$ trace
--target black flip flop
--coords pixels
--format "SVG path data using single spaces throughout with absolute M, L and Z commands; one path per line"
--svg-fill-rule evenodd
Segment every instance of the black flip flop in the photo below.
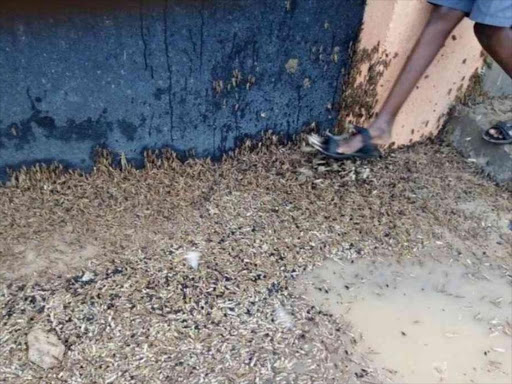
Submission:
M 508 144 L 512 143 L 512 122 L 500 122 L 485 131 L 482 136 L 484 140 L 496 144 Z M 491 130 L 498 131 L 495 133 L 491 133 Z
M 382 156 L 381 152 L 373 142 L 370 133 L 368 129 L 355 126 L 356 134 L 362 135 L 363 141 L 363 146 L 357 151 L 353 153 L 341 153 L 337 151 L 343 138 L 330 135 L 319 145 L 314 147 L 326 156 L 337 160 L 360 159 L 364 159 L 377 158 Z

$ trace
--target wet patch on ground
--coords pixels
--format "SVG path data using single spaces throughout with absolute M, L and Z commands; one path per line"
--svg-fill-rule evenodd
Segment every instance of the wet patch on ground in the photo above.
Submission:
M 512 277 L 507 270 L 493 270 L 489 267 L 477 269 L 467 265 L 409 260 L 401 263 L 386 261 L 360 261 L 351 263 L 347 260 L 330 260 L 309 275 L 310 284 L 306 290 L 306 296 L 319 306 L 350 321 L 353 327 L 351 332 L 358 341 L 359 349 L 370 356 L 377 369 L 385 371 L 393 383 L 433 383 L 437 382 L 460 383 L 509 383 L 512 376 L 512 318 Z
M 342 318 L 351 324 L 350 334 L 357 343 L 357 351 L 369 357 L 372 366 L 384 377 L 392 383 L 510 383 L 512 379 L 512 232 L 509 228 L 511 212 L 494 209 L 485 200 L 477 199 L 449 203 L 467 218 L 456 228 L 439 226 L 433 240 L 406 256 L 400 253 L 390 255 L 376 251 L 369 257 L 361 257 L 342 248 L 331 255 L 323 264 L 306 275 L 297 285 L 297 291 L 322 309 Z M 461 233 L 474 233 L 474 239 L 461 239 Z M 485 234 L 485 241 L 476 240 Z

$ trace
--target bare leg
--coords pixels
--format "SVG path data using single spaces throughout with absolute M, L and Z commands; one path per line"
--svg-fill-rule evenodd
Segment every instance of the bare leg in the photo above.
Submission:
M 503 69 L 508 75 L 508 76 L 512 78 L 512 28 L 498 27 L 476 23 L 474 27 L 475 34 L 482 46 L 489 54 Z
M 502 27 L 498 27 L 476 23 L 474 27 L 475 34 L 483 48 L 487 51 L 500 67 L 512 78 L 512 28 Z M 488 130 L 488 134 L 499 140 L 504 138 L 501 132 L 498 129 L 492 128 Z
M 432 62 L 444 44 L 449 35 L 465 16 L 463 12 L 445 7 L 435 6 L 426 25 L 423 30 L 393 87 L 385 101 L 377 117 L 369 127 L 370 133 L 375 144 L 388 144 L 391 136 L 391 132 L 394 121 L 400 109 L 408 97 L 423 74 Z M 342 153 L 353 153 L 363 146 L 363 139 L 359 134 L 340 144 L 338 151 Z

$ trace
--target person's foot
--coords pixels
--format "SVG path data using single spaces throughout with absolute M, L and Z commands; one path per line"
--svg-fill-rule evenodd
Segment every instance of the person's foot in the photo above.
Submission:
M 512 143 L 512 121 L 508 121 L 506 122 L 500 122 L 495 125 L 487 130 L 483 134 L 483 138 L 488 141 L 495 144 L 508 144 Z
M 383 122 L 376 120 L 368 127 L 373 143 L 377 145 L 387 145 L 391 137 L 392 122 Z M 338 153 L 349 154 L 356 152 L 364 146 L 364 141 L 362 135 L 357 134 L 341 142 L 340 146 L 338 148 Z

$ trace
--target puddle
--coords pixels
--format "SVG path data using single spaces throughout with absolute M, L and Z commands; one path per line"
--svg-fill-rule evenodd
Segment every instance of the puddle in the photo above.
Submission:
M 362 261 L 344 264 L 330 260 L 307 276 L 304 294 L 322 308 L 338 315 L 342 315 L 353 324 L 352 335 L 359 341 L 358 348 L 369 356 L 376 368 L 388 373 L 391 383 L 512 383 L 512 339 L 511 335 L 512 309 L 512 280 L 502 271 L 487 267 L 477 271 L 473 265 L 443 265 L 435 262 L 398 264 L 380 261 L 376 263 Z

